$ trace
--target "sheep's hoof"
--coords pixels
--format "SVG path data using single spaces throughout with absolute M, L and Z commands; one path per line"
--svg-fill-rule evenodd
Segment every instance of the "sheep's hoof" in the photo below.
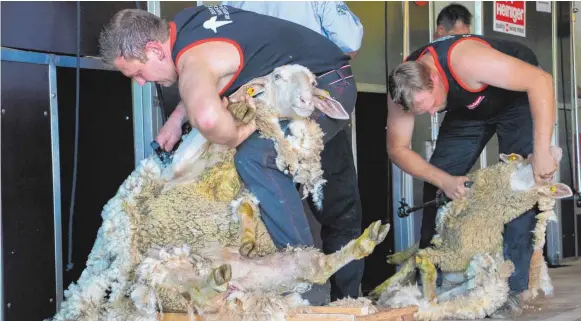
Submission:
M 356 241 L 355 245 L 354 254 L 355 258 L 358 259 L 365 257 L 371 254 L 377 244 L 381 243 L 385 238 L 389 230 L 390 226 L 389 224 L 381 225 L 381 221 L 376 221 L 370 225 Z
M 217 285 L 222 285 L 230 281 L 232 276 L 232 272 L 231 267 L 229 264 L 224 264 L 219 267 L 213 271 L 213 277 L 216 284 Z
M 246 241 L 244 241 L 241 245 L 239 249 L 239 253 L 244 257 L 251 258 L 251 259 L 256 257 L 257 256 L 256 245 L 254 241 L 250 240 Z

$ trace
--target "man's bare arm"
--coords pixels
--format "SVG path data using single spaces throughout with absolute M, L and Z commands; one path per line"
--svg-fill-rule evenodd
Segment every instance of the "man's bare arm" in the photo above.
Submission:
M 518 59 L 504 54 L 484 44 L 474 41 L 462 41 L 453 51 L 451 55 L 451 65 L 457 75 L 468 85 L 474 88 L 478 88 L 485 84 L 510 90 L 527 92 L 531 108 L 534 130 L 534 151 L 545 153 L 549 151 L 556 111 L 554 99 L 552 76 L 539 68 L 531 65 Z
M 236 71 L 237 66 L 233 66 L 227 62 L 232 61 L 232 49 L 237 57 L 238 53 L 233 46 L 223 43 L 209 43 L 196 46 L 181 56 L 177 66 L 180 74 L 179 87 L 180 94 L 190 123 L 198 129 L 206 139 L 212 142 L 233 147 L 237 146 L 240 142 L 241 131 L 237 128 L 232 114 L 224 107 L 219 95 L 219 84 L 225 75 L 232 74 Z
M 426 161 L 418 154 L 409 148 L 414 128 L 415 118 L 413 114 L 404 112 L 401 106 L 393 102 L 388 92 L 388 112 L 386 133 L 387 147 L 388 154 L 394 163 L 404 171 L 415 177 L 419 178 L 436 186 L 442 188 L 444 182 L 450 175 L 430 164 Z

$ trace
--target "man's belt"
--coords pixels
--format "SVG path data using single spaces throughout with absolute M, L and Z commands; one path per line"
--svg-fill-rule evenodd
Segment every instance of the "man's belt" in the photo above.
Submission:
M 345 65 L 338 69 L 332 70 L 324 73 L 316 77 L 318 82 L 324 81 L 327 85 L 331 85 L 336 83 L 342 80 L 348 79 L 353 77 L 353 76 L 350 65 Z

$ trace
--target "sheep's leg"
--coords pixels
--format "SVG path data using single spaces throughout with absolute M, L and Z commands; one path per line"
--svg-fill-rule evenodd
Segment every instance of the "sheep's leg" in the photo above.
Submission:
M 410 257 L 405 262 L 400 270 L 391 277 L 378 286 L 371 292 L 370 292 L 368 296 L 374 298 L 379 298 L 383 292 L 384 292 L 390 287 L 395 284 L 399 283 L 403 280 L 411 273 L 415 271 L 416 266 L 415 257 Z
M 345 265 L 354 260 L 360 259 L 365 257 L 372 253 L 376 245 L 382 242 L 385 238 L 389 230 L 389 224 L 381 225 L 381 221 L 376 221 L 369 226 L 362 234 L 359 238 L 351 241 L 344 247 L 340 250 L 332 254 L 326 255 L 319 259 L 313 262 L 312 275 L 306 275 L 307 279 L 316 283 L 325 283 L 328 278 Z
M 240 242 L 239 253 L 244 257 L 251 258 L 255 258 L 257 253 L 256 248 L 256 218 L 254 209 L 251 204 L 249 200 L 244 200 L 237 209 L 236 212 L 239 219 L 240 225 Z
M 170 284 L 179 288 L 179 289 L 183 289 L 182 294 L 185 298 L 197 305 L 206 305 L 222 293 L 226 292 L 228 288 L 228 284 L 232 277 L 232 270 L 230 264 L 224 264 L 216 268 L 203 280 L 192 279 L 188 280 L 178 279 L 177 275 L 175 276 Z
M 437 272 L 434 264 L 429 260 L 427 256 L 420 254 L 415 257 L 416 264 L 420 271 L 422 281 L 422 285 L 423 295 L 426 300 L 431 301 L 436 298 L 436 284 Z
M 395 265 L 404 263 L 405 262 L 410 259 L 413 255 L 415 255 L 418 250 L 419 246 L 419 242 L 416 242 L 415 244 L 403 251 L 398 252 L 391 255 L 387 256 L 387 263 Z

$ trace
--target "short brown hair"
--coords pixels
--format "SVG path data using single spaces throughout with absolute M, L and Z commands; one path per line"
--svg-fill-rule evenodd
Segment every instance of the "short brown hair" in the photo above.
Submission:
M 165 42 L 169 37 L 169 27 L 167 22 L 159 17 L 146 11 L 137 9 L 124 9 L 115 14 L 101 33 L 99 39 L 100 55 L 105 63 L 111 65 L 116 58 L 122 57 L 126 59 L 138 59 L 143 62 L 146 60 L 145 51 L 146 44 L 150 41 L 154 41 Z
M 402 105 L 404 111 L 409 111 L 413 104 L 413 94 L 419 91 L 432 90 L 433 84 L 428 66 L 420 62 L 414 61 L 408 61 L 399 65 L 389 74 L 388 85 L 389 92 L 394 102 L 398 104 Z

